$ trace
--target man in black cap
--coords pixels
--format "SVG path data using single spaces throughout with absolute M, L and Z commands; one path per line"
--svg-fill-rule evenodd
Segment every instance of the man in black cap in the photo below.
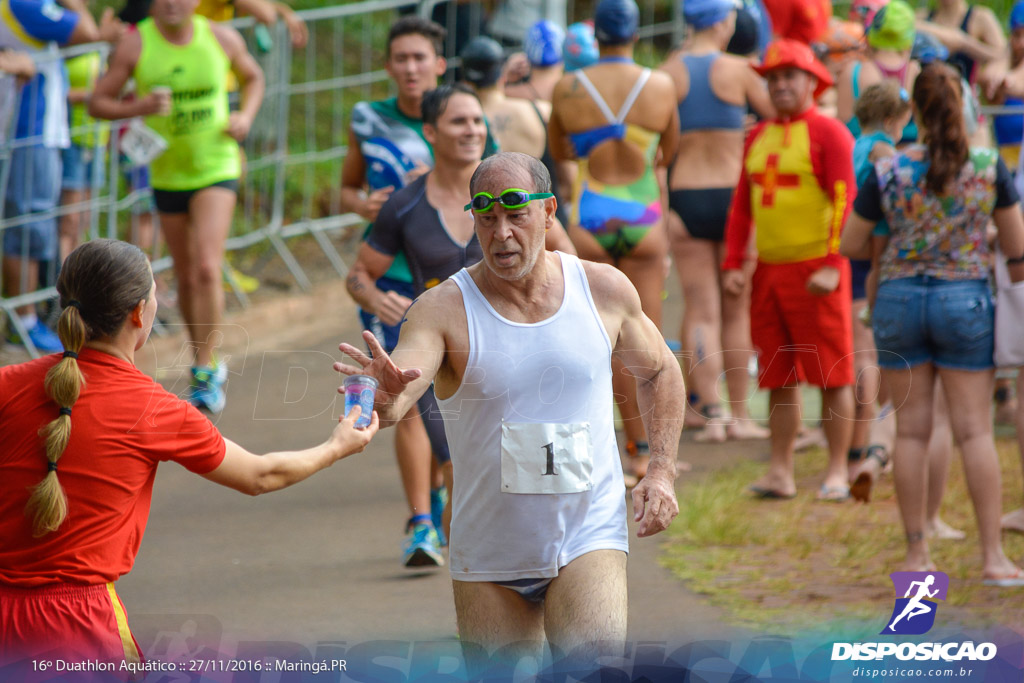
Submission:
M 521 152 L 540 159 L 544 154 L 547 146 L 546 127 L 531 103 L 526 100 L 506 97 L 504 92 L 505 78 L 503 71 L 505 57 L 501 46 L 494 40 L 483 35 L 472 40 L 461 53 L 463 76 L 476 92 L 481 102 L 493 135 L 502 151 Z

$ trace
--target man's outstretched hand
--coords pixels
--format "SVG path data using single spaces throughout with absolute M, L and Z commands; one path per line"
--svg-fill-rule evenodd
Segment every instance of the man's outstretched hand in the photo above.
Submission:
M 333 366 L 334 370 L 346 376 L 363 374 L 373 377 L 378 383 L 376 394 L 375 407 L 380 414 L 381 422 L 389 424 L 402 416 L 392 414 L 396 399 L 408 385 L 422 375 L 422 370 L 416 369 L 402 370 L 393 362 L 372 332 L 364 331 L 363 338 L 370 350 L 372 357 L 361 350 L 347 343 L 341 343 L 338 349 L 358 362 L 358 366 L 337 362 Z M 344 395 L 344 386 L 340 386 L 337 390 Z

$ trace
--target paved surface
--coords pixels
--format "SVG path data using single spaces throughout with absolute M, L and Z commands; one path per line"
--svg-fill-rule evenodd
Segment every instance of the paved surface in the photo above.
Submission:
M 406 513 L 389 431 L 382 432 L 366 450 L 287 490 L 252 498 L 218 486 L 169 463 L 159 468 L 150 520 L 135 569 L 117 585 L 143 650 L 156 657 L 166 653 L 179 633 L 227 654 L 241 641 L 277 642 L 280 651 L 323 648 L 330 642 L 352 643 L 383 639 L 454 642 L 456 632 L 448 571 L 413 572 L 400 566 L 399 555 Z M 353 307 L 339 282 L 319 286 L 311 296 L 281 297 L 234 316 L 224 343 L 232 355 L 228 407 L 216 422 L 226 436 L 256 452 L 306 447 L 327 436 L 341 407 L 334 399 L 338 379 L 330 366 L 340 340 L 357 341 L 359 332 Z M 629 564 L 630 640 L 684 642 L 737 634 L 721 622 L 720 613 L 690 592 L 658 564 L 659 537 L 638 540 L 632 533 Z M 184 389 L 184 368 L 174 368 L 180 340 L 164 338 L 148 344 L 139 363 L 171 388 Z M 684 448 L 684 455 L 697 463 L 697 470 L 723 456 L 747 457 L 759 447 Z

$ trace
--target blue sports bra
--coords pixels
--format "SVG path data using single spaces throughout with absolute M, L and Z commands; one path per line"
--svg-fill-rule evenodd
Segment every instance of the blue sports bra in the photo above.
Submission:
M 715 61 L 721 56 L 718 52 L 705 55 L 683 55 L 681 59 L 689 73 L 689 91 L 685 98 L 678 103 L 680 131 L 715 129 L 720 130 L 740 130 L 744 129 L 746 109 L 744 106 L 730 104 L 724 101 L 713 92 L 710 82 L 710 70 Z
M 569 138 L 574 148 L 577 158 L 582 159 L 588 157 L 592 149 L 599 144 L 607 140 L 625 138 L 627 127 L 624 121 L 651 74 L 650 69 L 644 69 L 628 95 L 617 115 L 613 114 L 592 83 L 582 70 L 576 72 L 576 77 L 588 92 L 608 121 L 607 125 L 602 126 L 585 131 L 569 134 Z

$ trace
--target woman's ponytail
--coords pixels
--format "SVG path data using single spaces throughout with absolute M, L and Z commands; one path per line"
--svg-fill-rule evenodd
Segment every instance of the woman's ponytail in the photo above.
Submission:
M 930 165 L 926 176 L 927 188 L 937 195 L 949 194 L 951 182 L 958 176 L 968 159 L 969 151 L 966 123 L 963 112 L 963 97 L 960 79 L 955 70 L 942 62 L 933 62 L 923 68 L 915 81 L 913 99 L 922 126 L 924 130 Z
M 81 303 L 72 299 L 62 312 L 58 324 L 58 334 L 65 349 L 63 358 L 47 372 L 45 379 L 45 389 L 48 396 L 57 404 L 59 414 L 39 431 L 43 438 L 48 471 L 44 477 L 33 489 L 26 510 L 32 518 L 34 535 L 38 537 L 56 530 L 67 517 L 67 499 L 58 477 L 58 462 L 70 439 L 72 409 L 80 394 L 85 381 L 76 359 L 87 338 L 87 328 L 80 311 Z

